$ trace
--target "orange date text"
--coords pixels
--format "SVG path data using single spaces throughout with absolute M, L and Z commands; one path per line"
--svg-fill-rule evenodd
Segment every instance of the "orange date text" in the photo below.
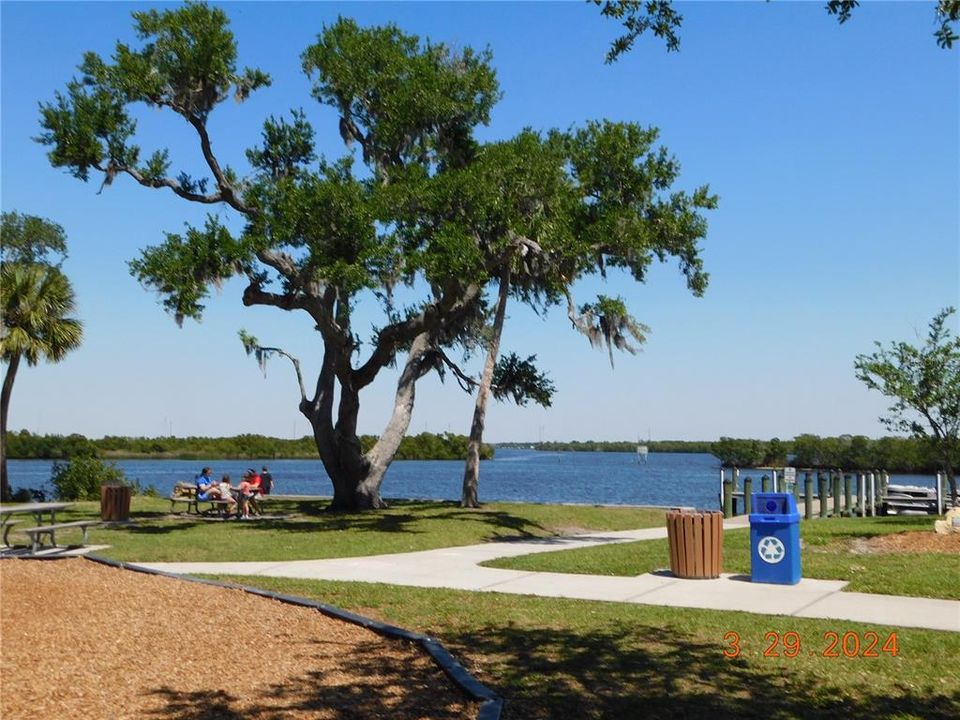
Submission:
M 771 631 L 764 634 L 762 642 L 757 643 L 757 648 L 762 647 L 762 657 L 776 657 L 795 658 L 802 655 L 830 658 L 879 658 L 883 655 L 898 656 L 897 632 L 891 633 L 885 637 L 873 631 L 860 632 L 842 632 L 826 631 L 819 638 L 802 640 L 799 633 L 792 631 L 782 633 Z M 744 650 L 744 644 L 739 633 L 730 630 L 723 637 L 723 655 L 728 658 L 738 658 Z

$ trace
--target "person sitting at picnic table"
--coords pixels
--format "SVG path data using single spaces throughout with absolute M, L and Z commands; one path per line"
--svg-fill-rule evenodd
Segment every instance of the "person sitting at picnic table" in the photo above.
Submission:
M 244 475 L 239 486 L 239 493 L 241 518 L 249 518 L 250 500 L 260 494 L 262 479 L 251 467 Z
M 233 491 L 234 489 L 231 484 L 231 480 L 229 474 L 224 474 L 222 477 L 218 487 L 222 499 L 230 498 L 233 499 Z
M 212 468 L 208 467 L 204 467 L 199 475 L 196 476 L 195 481 L 197 492 L 197 499 L 203 501 L 224 500 L 235 506 L 236 502 L 229 490 L 224 494 L 221 489 L 221 485 L 213 481 L 212 476 Z M 232 512 L 234 508 L 231 506 L 230 511 Z

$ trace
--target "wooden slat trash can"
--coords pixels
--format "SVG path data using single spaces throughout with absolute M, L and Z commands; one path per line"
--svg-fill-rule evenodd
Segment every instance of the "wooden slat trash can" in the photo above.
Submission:
M 681 578 L 718 578 L 722 570 L 723 513 L 716 511 L 681 511 L 667 511 L 666 517 L 670 557 L 670 567 L 673 574 Z
M 131 487 L 123 485 L 101 485 L 101 521 L 125 521 L 129 520 L 131 493 Z

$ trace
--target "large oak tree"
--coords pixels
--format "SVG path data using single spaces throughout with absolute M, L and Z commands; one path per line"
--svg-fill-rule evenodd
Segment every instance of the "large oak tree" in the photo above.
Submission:
M 309 384 L 295 358 L 244 334 L 244 344 L 262 357 L 281 352 L 294 361 L 299 383 L 299 410 L 309 421 L 321 460 L 334 486 L 333 510 L 381 507 L 380 486 L 411 419 L 417 381 L 431 371 L 454 373 L 468 388 L 476 383 L 458 365 L 458 352 L 484 346 L 489 291 L 509 273 L 509 292 L 534 307 L 564 304 L 574 325 L 590 334 L 608 334 L 596 303 L 575 307 L 572 294 L 578 278 L 614 267 L 642 281 L 652 261 L 677 258 L 691 288 L 700 293 L 706 283 L 697 243 L 707 230 L 701 211 L 717 202 L 705 186 L 690 194 L 671 190 L 680 166 L 656 141 L 658 132 L 628 123 L 598 122 L 571 131 L 524 131 L 508 141 L 480 143 L 474 129 L 487 121 L 500 94 L 488 51 L 455 50 L 404 33 L 392 25 L 364 29 L 346 18 L 326 27 L 300 57 L 315 99 L 337 111 L 337 131 L 347 149 L 340 159 L 317 158 L 312 124 L 303 110 L 265 120 L 260 143 L 246 151 L 249 168 L 243 174 L 218 160 L 207 120 L 229 98 L 243 99 L 271 82 L 263 70 L 237 67 L 237 46 L 223 11 L 200 4 L 190 4 L 172 11 L 133 13 L 141 48 L 118 44 L 110 61 L 88 52 L 75 79 L 42 110 L 43 142 L 50 146 L 49 160 L 83 180 L 98 173 L 107 185 L 121 176 L 195 203 L 229 207 L 244 219 L 243 232 L 232 232 L 216 217 L 147 249 L 130 266 L 138 280 L 161 294 L 165 308 L 179 320 L 200 317 L 210 288 L 234 276 L 245 279 L 242 303 L 305 313 L 322 340 L 319 375 Z M 206 172 L 202 178 L 175 171 L 165 148 L 146 154 L 135 141 L 136 126 L 130 107 L 139 103 L 173 112 L 192 127 Z M 396 364 L 399 370 L 393 411 L 375 446 L 363 453 L 357 432 L 361 395 L 383 369 Z M 379 301 L 386 320 L 363 340 L 352 322 L 357 305 Z M 415 303 L 397 308 L 392 290 L 402 284 L 421 296 Z

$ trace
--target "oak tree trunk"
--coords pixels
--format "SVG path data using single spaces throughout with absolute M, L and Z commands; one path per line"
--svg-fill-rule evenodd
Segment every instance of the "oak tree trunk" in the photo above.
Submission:
M 323 411 L 313 414 L 304 412 L 313 427 L 314 437 L 323 465 L 333 484 L 334 496 L 327 510 L 335 512 L 349 512 L 387 507 L 379 492 L 385 475 L 410 424 L 414 404 L 416 381 L 430 369 L 425 359 L 429 344 L 426 334 L 421 334 L 412 343 L 407 360 L 398 382 L 393 413 L 378 441 L 371 450 L 364 455 L 356 429 L 360 405 L 358 392 L 341 383 L 341 396 L 336 427 Z
M 483 435 L 487 402 L 491 388 L 494 368 L 497 360 L 508 298 L 510 278 L 509 262 L 500 279 L 498 303 L 495 315 L 492 334 L 477 395 L 468 444 L 462 488 L 461 508 L 479 508 L 478 490 L 480 461 L 479 455 Z

